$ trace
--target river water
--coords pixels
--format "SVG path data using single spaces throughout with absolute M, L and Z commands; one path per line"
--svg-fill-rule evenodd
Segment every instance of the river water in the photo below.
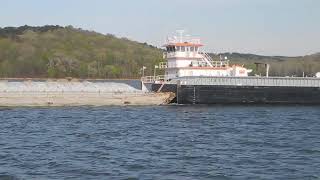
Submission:
M 153 107 L 75 107 L 53 108 L 0 108 L 0 179 L 184 179 L 320 179 L 320 106 L 155 106 Z

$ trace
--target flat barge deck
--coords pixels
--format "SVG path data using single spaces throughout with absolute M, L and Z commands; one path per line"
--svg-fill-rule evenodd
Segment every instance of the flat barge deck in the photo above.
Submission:
M 182 104 L 239 104 L 320 104 L 320 78 L 303 77 L 181 77 L 165 83 L 164 85 L 155 83 L 152 86 L 152 90 L 158 92 L 174 92 L 176 95 L 175 103 Z

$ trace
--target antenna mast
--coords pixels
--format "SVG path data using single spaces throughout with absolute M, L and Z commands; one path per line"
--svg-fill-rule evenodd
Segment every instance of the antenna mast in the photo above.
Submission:
M 177 32 L 179 35 L 180 39 L 180 43 L 184 42 L 183 41 L 183 35 L 185 31 L 186 30 L 177 30 Z

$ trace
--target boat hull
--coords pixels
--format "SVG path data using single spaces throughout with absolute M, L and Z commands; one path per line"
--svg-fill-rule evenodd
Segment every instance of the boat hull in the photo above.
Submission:
M 272 86 L 239 86 L 217 85 L 177 85 L 169 84 L 162 87 L 161 91 L 166 92 L 172 92 L 176 93 L 176 98 L 174 103 L 183 104 L 320 104 L 320 87 L 294 87 Z M 152 86 L 153 90 L 157 90 L 161 85 L 155 84 Z

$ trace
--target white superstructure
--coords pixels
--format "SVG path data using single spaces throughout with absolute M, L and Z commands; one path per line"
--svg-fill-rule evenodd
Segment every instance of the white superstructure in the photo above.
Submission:
M 194 76 L 206 76 L 223 77 L 227 76 L 242 77 L 246 77 L 251 71 L 242 66 L 236 65 L 229 65 L 229 60 L 225 57 L 215 61 L 207 54 L 200 49 L 204 46 L 199 39 L 192 38 L 188 36 L 183 36 L 181 31 L 179 37 L 175 36 L 167 38 L 167 41 L 165 45 L 166 51 L 164 55 L 166 62 L 160 63 L 159 68 L 164 68 L 165 72 L 164 79 L 168 80 L 181 77 Z

